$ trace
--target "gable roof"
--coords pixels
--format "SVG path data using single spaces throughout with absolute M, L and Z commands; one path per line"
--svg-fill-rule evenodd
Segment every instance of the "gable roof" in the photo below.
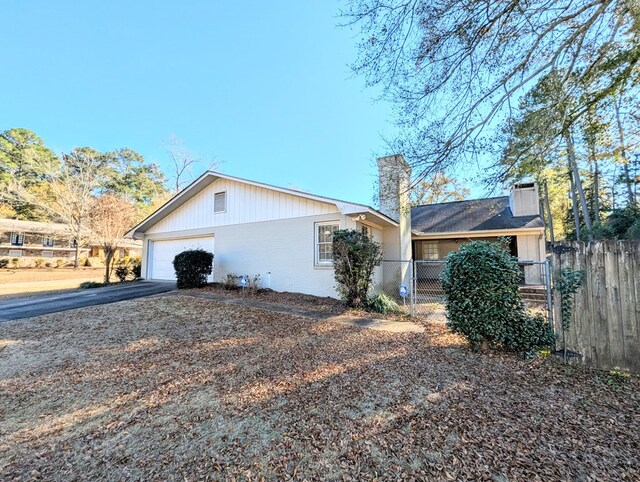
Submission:
M 529 228 L 544 228 L 544 224 L 540 216 L 522 216 L 514 217 L 509 207 L 509 196 L 498 197 L 418 206 L 411 208 L 412 231 L 417 234 L 428 234 L 454 232 L 518 229 Z
M 244 179 L 213 171 L 206 171 L 162 206 L 127 233 L 126 237 L 134 237 L 144 232 L 159 221 L 179 208 L 218 179 L 225 179 L 255 186 L 295 196 L 336 205 L 341 213 L 347 215 L 352 214 L 369 213 L 375 215 L 384 222 L 394 226 L 399 225 L 396 221 L 371 207 L 366 205 L 358 204 L 296 190 Z

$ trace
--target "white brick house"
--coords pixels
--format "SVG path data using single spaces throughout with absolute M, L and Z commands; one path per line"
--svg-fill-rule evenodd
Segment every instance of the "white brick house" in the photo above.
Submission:
M 216 172 L 206 172 L 154 213 L 130 231 L 129 236 L 143 241 L 142 277 L 149 279 L 174 279 L 172 261 L 174 256 L 185 249 L 200 247 L 215 253 L 212 281 L 223 281 L 228 273 L 243 275 L 260 275 L 263 286 L 279 291 L 290 291 L 325 296 L 336 296 L 330 245 L 333 230 L 347 228 L 364 230 L 383 245 L 384 258 L 388 260 L 409 260 L 413 258 L 414 241 L 427 237 L 428 233 L 412 231 L 411 218 L 412 212 L 409 208 L 407 190 L 411 172 L 401 155 L 378 159 L 381 184 L 386 187 L 380 193 L 381 209 L 243 179 Z M 383 284 L 383 269 L 378 269 L 375 275 L 375 286 Z M 536 230 L 536 241 L 544 228 Z M 509 231 L 517 235 L 517 227 Z

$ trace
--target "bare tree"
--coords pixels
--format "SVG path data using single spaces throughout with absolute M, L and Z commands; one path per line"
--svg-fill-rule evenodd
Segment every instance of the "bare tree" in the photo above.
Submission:
M 94 201 L 90 213 L 90 225 L 92 236 L 92 240 L 100 245 L 104 252 L 105 256 L 105 268 L 104 280 L 107 284 L 110 280 L 113 267 L 113 258 L 119 247 L 122 245 L 125 235 L 133 224 L 136 217 L 136 209 L 130 202 L 112 195 L 104 195 Z
M 497 127 L 522 95 L 539 79 L 554 71 L 563 73 L 560 82 L 567 85 L 571 78 L 591 77 L 592 88 L 568 118 L 573 123 L 589 105 L 607 96 L 615 88 L 628 80 L 640 60 L 638 20 L 640 13 L 637 2 L 626 0 L 534 0 L 527 2 L 516 0 L 443 0 L 428 2 L 421 0 L 350 0 L 350 7 L 343 13 L 344 25 L 361 28 L 360 56 L 353 67 L 356 73 L 364 74 L 368 85 L 380 87 L 383 97 L 395 103 L 398 124 L 408 135 L 395 142 L 395 150 L 404 152 L 419 178 L 447 168 L 454 163 L 477 159 L 478 153 L 487 153 L 492 146 L 486 143 L 486 134 Z
M 411 204 L 415 206 L 465 200 L 470 194 L 470 190 L 461 182 L 452 177 L 448 177 L 444 172 L 436 172 L 436 173 L 418 184 L 410 193 Z
M 217 167 L 217 163 L 214 157 L 208 163 L 199 155 L 193 153 L 185 146 L 183 141 L 172 134 L 167 140 L 162 143 L 163 146 L 171 161 L 172 176 L 174 191 L 176 193 L 180 191 L 185 185 L 193 179 L 193 172 L 195 168 L 204 164 L 205 170 L 212 170 Z
M 72 153 L 63 156 L 63 161 L 44 176 L 44 181 L 41 188 L 37 191 L 15 178 L 9 188 L 9 195 L 19 199 L 25 203 L 36 206 L 48 215 L 51 220 L 58 221 L 67 226 L 67 235 L 75 250 L 74 267 L 79 268 L 79 255 L 81 247 L 85 244 L 90 234 L 88 223 L 95 192 L 100 182 L 99 176 L 100 162 L 95 152 L 89 149 L 75 149 Z
M 623 170 L 624 178 L 624 182 L 626 186 L 627 198 L 628 205 L 633 205 L 636 203 L 635 194 L 632 188 L 634 181 L 631 176 L 629 167 L 630 161 L 628 156 L 627 147 L 625 139 L 625 134 L 621 117 L 622 94 L 617 94 L 613 100 L 613 104 L 615 115 L 615 119 L 618 137 L 618 153 Z

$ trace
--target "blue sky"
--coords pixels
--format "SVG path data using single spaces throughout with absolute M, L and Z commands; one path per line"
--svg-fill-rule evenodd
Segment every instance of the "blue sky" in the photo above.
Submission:
M 4 1 L 0 14 L 4 20 L 0 34 L 3 68 L 0 77 L 0 130 L 21 126 L 37 132 L 56 152 L 87 145 L 100 150 L 129 147 L 167 168 L 162 142 L 173 134 L 204 158 L 216 157 L 225 173 L 279 185 L 290 186 L 333 197 L 371 204 L 376 173 L 372 162 L 376 155 L 387 154 L 382 137 L 394 135 L 389 104 L 372 102 L 377 92 L 365 89 L 363 79 L 353 77 L 347 65 L 356 58 L 354 32 L 336 26 L 341 1 L 216 2 L 198 1 L 140 1 L 80 2 L 82 1 Z

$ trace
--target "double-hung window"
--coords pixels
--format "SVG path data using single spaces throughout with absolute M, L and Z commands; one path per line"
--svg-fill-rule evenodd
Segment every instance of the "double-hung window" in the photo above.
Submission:
M 42 243 L 43 247 L 53 247 L 54 245 L 54 241 L 53 237 L 49 236 L 44 236 L 42 240 Z
M 333 239 L 333 235 L 339 228 L 339 222 L 326 222 L 324 223 L 315 223 L 315 261 L 316 265 L 325 266 L 330 266 L 333 262 L 333 252 L 332 247 Z

